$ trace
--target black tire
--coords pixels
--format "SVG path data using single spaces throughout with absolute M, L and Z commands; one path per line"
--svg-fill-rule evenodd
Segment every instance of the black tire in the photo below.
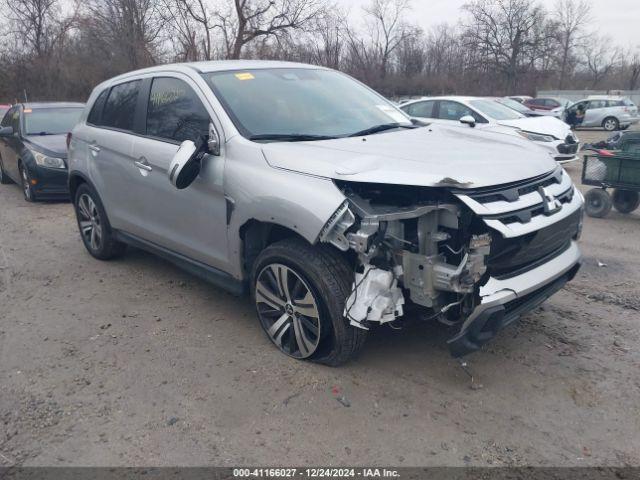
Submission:
M 31 183 L 31 177 L 28 169 L 21 162 L 18 166 L 23 194 L 25 201 L 29 202 L 33 202 L 37 201 L 37 197 Z
M 603 189 L 595 188 L 590 190 L 589 190 L 585 196 L 585 213 L 591 217 L 600 218 L 606 217 L 612 209 L 612 201 L 610 195 Z
M 617 131 L 619 128 L 619 121 L 614 117 L 608 117 L 603 120 L 602 125 L 605 131 L 610 131 L 608 132 Z
M 77 221 L 82 240 L 88 252 L 94 257 L 101 260 L 109 260 L 121 256 L 126 251 L 126 244 L 118 241 L 113 238 L 113 233 L 103 206 L 99 197 L 95 191 L 87 184 L 83 183 L 78 188 L 74 200 L 74 207 L 76 214 Z
M 368 331 L 349 325 L 343 314 L 346 300 L 351 292 L 354 274 L 344 258 L 334 249 L 327 245 L 312 246 L 300 239 L 292 238 L 275 243 L 261 252 L 254 264 L 251 277 L 251 291 L 261 325 L 272 342 L 284 353 L 295 358 L 306 359 L 331 366 L 338 366 L 353 358 L 362 349 Z M 284 267 L 295 274 L 292 292 L 302 282 L 313 295 L 313 299 L 317 304 L 319 334 L 313 338 L 318 338 L 314 351 L 305 355 L 296 355 L 283 346 L 286 341 L 283 337 L 288 336 L 291 344 L 293 316 L 288 318 L 282 328 L 269 335 L 266 315 L 270 313 L 272 319 L 288 312 L 283 306 L 282 311 L 259 302 L 256 298 L 257 294 L 258 282 L 271 269 Z M 286 302 L 286 295 L 279 298 L 279 302 Z M 291 300 L 287 305 L 296 305 L 296 300 Z M 290 282 L 286 291 L 292 286 Z M 291 293 L 291 299 L 296 297 Z
M 636 191 L 620 189 L 615 189 L 612 197 L 613 205 L 617 211 L 621 213 L 626 214 L 630 213 L 637 209 L 640 204 L 640 193 Z
M 0 184 L 6 185 L 9 184 L 13 183 L 12 181 L 7 175 L 4 170 L 2 160 L 0 157 Z

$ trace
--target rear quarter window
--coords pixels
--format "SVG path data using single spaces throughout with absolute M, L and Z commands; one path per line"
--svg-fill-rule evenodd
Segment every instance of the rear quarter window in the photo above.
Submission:
M 101 121 L 102 111 L 106 100 L 109 93 L 109 88 L 100 93 L 93 105 L 87 119 L 87 123 L 94 125 L 99 125 Z
M 121 130 L 129 131 L 133 130 L 134 120 L 141 80 L 137 80 L 113 86 L 104 105 L 100 125 Z

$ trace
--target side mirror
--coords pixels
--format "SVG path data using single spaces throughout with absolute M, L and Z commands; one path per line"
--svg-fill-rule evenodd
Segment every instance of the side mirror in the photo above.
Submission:
M 193 141 L 185 140 L 181 145 L 171 161 L 168 173 L 169 179 L 173 186 L 179 189 L 187 188 L 197 177 L 200 172 L 203 153 L 205 142 L 201 140 L 200 145 L 196 145 Z
M 5 127 L 0 128 L 0 137 L 10 137 L 14 135 L 14 132 L 13 127 L 9 126 Z
M 466 115 L 459 119 L 460 123 L 465 124 L 472 128 L 476 127 L 476 121 L 474 117 L 470 115 Z

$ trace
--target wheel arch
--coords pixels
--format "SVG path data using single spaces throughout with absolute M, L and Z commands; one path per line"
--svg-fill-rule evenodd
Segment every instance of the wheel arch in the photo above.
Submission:
M 74 170 L 69 173 L 68 185 L 70 197 L 72 202 L 75 202 L 75 197 L 77 190 L 81 184 L 85 183 L 89 185 L 93 190 L 97 192 L 95 187 L 89 179 L 82 173 L 78 171 Z
M 244 278 L 248 280 L 252 268 L 255 261 L 261 252 L 270 245 L 282 240 L 293 238 L 297 238 L 312 246 L 312 243 L 298 232 L 286 226 L 273 222 L 260 221 L 252 217 L 242 225 L 239 230 L 240 245 L 241 251 L 242 273 Z

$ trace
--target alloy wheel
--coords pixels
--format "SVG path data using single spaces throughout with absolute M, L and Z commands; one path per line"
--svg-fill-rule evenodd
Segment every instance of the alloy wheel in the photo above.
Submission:
M 31 200 L 32 198 L 32 193 L 29 176 L 27 170 L 23 167 L 21 167 L 20 170 L 21 176 L 24 195 L 27 200 Z
M 82 194 L 78 200 L 78 209 L 80 229 L 86 244 L 94 251 L 100 250 L 102 243 L 103 230 L 99 212 L 93 199 L 87 194 Z
M 611 131 L 616 130 L 617 126 L 617 122 L 613 119 L 607 119 L 604 124 L 604 129 L 607 131 Z
M 271 264 L 263 268 L 257 278 L 255 289 L 256 304 L 260 320 L 264 329 L 270 338 L 285 354 L 300 359 L 307 358 L 314 354 L 318 348 L 321 338 L 321 324 L 318 303 L 308 284 L 290 267 L 280 264 Z

